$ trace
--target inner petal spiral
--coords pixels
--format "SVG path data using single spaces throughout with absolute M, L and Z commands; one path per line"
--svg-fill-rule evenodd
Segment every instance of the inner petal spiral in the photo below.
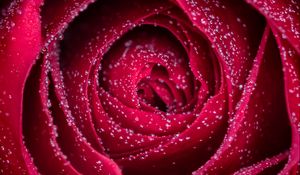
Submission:
M 112 47 L 108 53 L 103 57 L 99 79 L 100 85 L 113 96 L 129 107 L 138 108 L 148 111 L 158 111 L 170 113 L 176 113 L 180 111 L 191 110 L 195 101 L 193 96 L 197 94 L 199 83 L 195 78 L 189 67 L 189 61 L 186 53 L 180 42 L 171 34 L 166 29 L 145 25 L 133 30 L 126 35 L 116 43 Z

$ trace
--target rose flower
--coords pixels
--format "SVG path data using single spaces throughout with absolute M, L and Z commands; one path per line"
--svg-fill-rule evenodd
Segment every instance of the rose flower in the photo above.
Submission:
M 300 0 L 294 0 L 120 0 L 0 0 L 0 174 L 50 174 L 74 175 L 79 174 L 122 175 L 227 175 L 231 174 L 238 175 L 270 174 L 295 175 L 300 173 L 299 163 L 300 101 Z

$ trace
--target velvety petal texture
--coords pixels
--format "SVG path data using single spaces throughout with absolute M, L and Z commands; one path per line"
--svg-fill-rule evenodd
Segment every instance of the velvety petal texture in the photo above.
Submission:
M 199 175 L 215 174 L 220 175 L 288 174 L 295 175 L 300 173 L 299 161 L 300 123 L 300 0 L 225 0 L 132 0 L 128 1 L 118 0 L 1 0 L 0 6 L 0 174 L 57 174 L 74 175 L 81 174 L 120 175 L 184 175 L 188 174 Z

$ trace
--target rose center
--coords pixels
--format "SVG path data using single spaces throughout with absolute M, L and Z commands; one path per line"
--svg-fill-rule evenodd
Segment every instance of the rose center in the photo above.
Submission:
M 167 30 L 160 27 L 154 27 L 147 25 L 136 28 L 126 34 L 113 45 L 104 57 L 101 63 L 100 80 L 100 86 L 124 104 L 130 107 L 137 108 L 141 108 L 148 111 L 160 111 L 170 113 L 176 113 L 184 111 L 184 106 L 192 106 L 194 96 L 198 89 L 196 81 L 189 67 L 189 61 L 185 50 L 177 39 Z
M 158 64 L 154 65 L 151 71 L 150 75 L 142 79 L 141 80 L 138 84 L 137 88 L 137 92 L 139 97 L 139 101 L 145 105 L 149 105 L 159 110 L 170 113 L 175 112 L 180 107 L 184 106 L 186 103 L 186 99 L 184 95 L 184 93 L 174 82 L 170 80 L 167 69 L 163 66 L 162 66 Z

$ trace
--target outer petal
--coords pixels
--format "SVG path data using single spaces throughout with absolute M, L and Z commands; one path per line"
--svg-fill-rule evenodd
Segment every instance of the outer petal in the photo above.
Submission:
M 297 52 L 300 54 L 300 1 L 296 0 L 278 0 L 274 1 L 270 0 L 246 0 L 248 3 L 252 5 L 258 10 L 267 18 L 268 22 L 278 29 L 278 30 L 283 38 L 288 40 Z
M 59 34 L 63 34 L 62 33 L 68 25 L 79 13 L 81 11 L 85 10 L 88 6 L 90 4 L 96 0 L 47 0 L 43 6 L 42 11 L 42 30 L 44 42 L 45 42 L 50 45 L 50 41 L 55 39 L 54 38 Z
M 300 140 L 299 142 L 300 128 L 299 130 L 300 124 L 300 55 L 298 55 L 296 51 L 287 40 L 282 38 L 279 34 L 277 30 L 273 27 L 272 29 L 275 35 L 280 52 L 281 57 L 283 66 L 284 73 L 285 87 L 285 93 L 286 105 L 288 109 L 288 112 L 291 128 L 292 137 L 291 144 L 289 160 L 284 169 L 282 170 L 281 174 L 285 174 L 289 172 L 295 173 L 296 171 L 300 172 L 299 163 L 300 159 L 299 156 Z
M 39 7 L 42 1 L 36 0 L 16 1 L 11 2 L 6 9 L 3 9 L 4 13 L 3 17 L 0 20 L 0 97 L 0 126 L 1 136 L 0 141 L 2 148 L 0 154 L 0 172 L 3 174 L 38 174 L 26 150 L 22 141 L 22 129 L 21 125 L 23 89 L 28 72 L 38 55 L 41 44 L 41 31 L 40 26 Z
M 289 148 L 290 142 L 289 131 L 290 129 L 287 117 L 287 113 L 284 100 L 283 73 L 279 71 L 281 67 L 279 51 L 276 52 L 276 43 L 274 39 L 270 34 L 270 29 L 267 27 L 255 60 L 241 99 L 237 107 L 237 111 L 234 118 L 232 119 L 226 136 L 223 143 L 215 154 L 205 165 L 198 169 L 195 174 L 205 174 L 209 173 L 218 174 L 223 173 L 227 174 L 236 171 L 241 167 L 245 166 L 249 166 L 254 163 L 284 151 Z M 264 89 L 268 86 L 275 87 L 270 90 Z

